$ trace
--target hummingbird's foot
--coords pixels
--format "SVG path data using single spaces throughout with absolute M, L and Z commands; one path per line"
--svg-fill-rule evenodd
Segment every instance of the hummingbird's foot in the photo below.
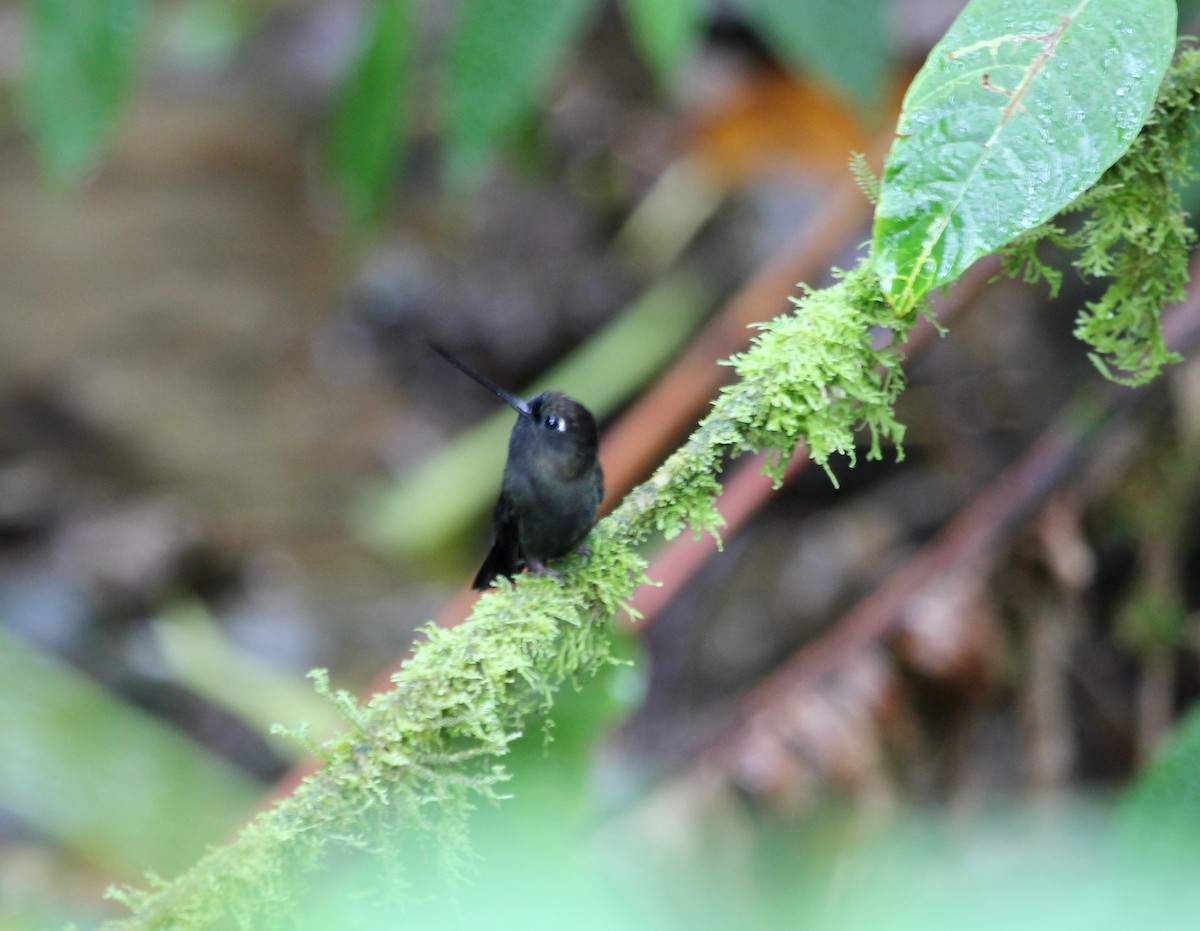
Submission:
M 530 575 L 539 576 L 548 576 L 561 583 L 565 580 L 563 573 L 549 568 L 543 561 L 535 559 L 527 559 L 527 569 Z

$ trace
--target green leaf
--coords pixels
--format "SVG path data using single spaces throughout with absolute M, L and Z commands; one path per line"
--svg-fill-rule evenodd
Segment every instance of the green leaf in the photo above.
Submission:
M 660 83 L 666 86 L 696 53 L 703 35 L 703 12 L 697 0 L 622 0 L 621 8 L 632 37 Z
M 0 806 L 76 853 L 121 871 L 178 870 L 235 827 L 257 801 L 260 791 L 249 777 L 207 752 L 165 724 L 109 694 L 74 669 L 0 628 L 0 777 Z
M 589 16 L 597 5 L 596 0 L 464 0 L 459 5 L 459 20 L 449 40 L 444 75 L 445 137 L 451 178 L 461 183 L 472 180 L 495 149 L 506 141 L 530 112 L 552 75 L 589 22 Z
M 328 171 L 340 195 L 351 227 L 364 227 L 380 217 L 391 194 L 409 123 L 414 75 L 414 21 L 410 0 L 376 0 L 366 22 L 361 47 L 336 94 L 327 142 L 326 157 Z
M 26 0 L 26 25 L 23 100 L 26 117 L 45 173 L 54 183 L 66 185 L 79 182 L 96 163 L 124 103 L 136 70 L 149 15 L 150 0 Z
M 972 0 L 932 52 L 905 97 L 894 144 L 886 162 L 874 229 L 874 251 L 885 293 L 898 313 L 907 313 L 929 291 L 956 278 L 977 259 L 1059 212 L 1093 183 L 1128 149 L 1148 116 L 1175 45 L 1175 3 L 1166 0 Z
M 883 0 L 749 0 L 745 11 L 768 45 L 789 64 L 812 71 L 867 109 L 879 104 L 890 63 Z

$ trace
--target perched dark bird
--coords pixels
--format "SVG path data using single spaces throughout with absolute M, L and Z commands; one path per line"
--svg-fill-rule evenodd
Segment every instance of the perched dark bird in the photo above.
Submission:
M 473 583 L 475 589 L 489 588 L 499 576 L 511 578 L 527 566 L 534 572 L 544 572 L 546 561 L 562 555 L 580 543 L 592 526 L 603 494 L 603 474 L 598 458 L 598 429 L 592 414 L 581 404 L 558 391 L 547 391 L 525 402 L 475 372 L 440 346 L 429 342 L 436 352 L 513 407 L 519 415 L 511 433 L 499 498 L 494 511 L 494 541 Z

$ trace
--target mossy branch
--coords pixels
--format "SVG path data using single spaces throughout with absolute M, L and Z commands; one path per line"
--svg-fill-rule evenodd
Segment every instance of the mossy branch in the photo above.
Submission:
M 257 928 L 287 923 L 294 898 L 289 889 L 297 874 L 320 861 L 331 845 L 383 850 L 398 811 L 406 830 L 405 846 L 443 858 L 448 873 L 462 871 L 464 848 L 446 837 L 464 837 L 467 813 L 478 800 L 496 798 L 505 774 L 499 763 L 531 714 L 548 710 L 555 687 L 566 677 L 588 676 L 609 659 L 607 621 L 644 580 L 645 562 L 636 549 L 655 530 L 672 536 L 688 525 L 698 532 L 719 528 L 717 474 L 725 457 L 750 450 L 774 449 L 780 471 L 801 436 L 807 436 L 810 455 L 823 465 L 839 451 L 853 457 L 856 424 L 865 424 L 871 435 L 870 455 L 879 455 L 883 441 L 902 438 L 891 409 L 903 382 L 899 369 L 901 332 L 882 350 L 872 346 L 872 327 L 898 325 L 884 302 L 868 262 L 830 288 L 805 294 L 794 312 L 763 327 L 752 348 L 731 361 L 741 379 L 723 392 L 693 436 L 591 533 L 589 557 L 571 557 L 564 580 L 531 576 L 482 597 L 467 622 L 453 629 L 426 628 L 426 639 L 393 679 L 395 687 L 360 707 L 318 675 L 317 684 L 347 718 L 347 730 L 318 748 L 325 768 L 304 780 L 293 795 L 257 817 L 231 844 L 210 853 L 175 881 L 143 891 L 126 889 L 113 892 L 133 910 L 133 917 L 110 923 L 109 928 L 203 928 L 231 913 Z
M 722 462 L 746 451 L 773 450 L 771 472 L 778 478 L 801 437 L 813 459 L 825 467 L 837 452 L 854 459 L 856 433 L 866 430 L 870 457 L 904 436 L 892 410 L 904 383 L 900 349 L 914 316 L 898 319 L 886 304 L 870 259 L 828 288 L 803 293 L 793 311 L 764 325 L 748 350 L 730 360 L 738 376 L 683 446 L 591 532 L 591 556 L 566 559 L 564 580 L 529 576 L 482 597 L 467 622 L 451 630 L 427 628 L 424 641 L 393 679 L 394 688 L 361 706 L 317 676 L 317 686 L 346 717 L 347 729 L 317 749 L 325 765 L 273 808 L 259 815 L 230 844 L 214 850 L 171 883 L 152 879 L 150 889 L 114 891 L 133 914 L 105 926 L 111 929 L 209 928 L 226 916 L 255 929 L 293 924 L 299 882 L 337 849 L 375 851 L 390 890 L 404 890 L 404 853 L 436 857 L 451 876 L 467 868 L 466 823 L 470 809 L 481 800 L 498 799 L 506 774 L 500 762 L 531 716 L 546 712 L 562 679 L 588 676 L 609 660 L 607 621 L 645 580 L 646 564 L 638 549 L 653 533 L 718 532 L 721 520 L 715 506 Z M 1072 234 L 1093 274 L 1112 274 L 1121 314 L 1137 304 L 1112 345 L 1091 332 L 1098 310 L 1086 311 L 1080 326 L 1098 351 L 1124 371 L 1145 372 L 1167 358 L 1156 346 L 1158 309 L 1176 293 L 1177 276 L 1162 280 L 1164 263 L 1184 262 L 1189 236 L 1177 229 L 1136 231 L 1153 205 L 1126 202 L 1120 191 L 1164 198 L 1158 182 L 1141 182 L 1139 173 L 1149 164 L 1161 166 L 1167 179 L 1184 168 L 1176 135 L 1200 83 L 1200 59 L 1188 52 L 1177 64 L 1144 136 L 1167 135 L 1139 142 L 1086 200 L 1096 220 Z M 1010 267 L 1045 275 L 1031 248 L 1039 239 L 1068 234 L 1050 226 L 1011 247 Z M 1126 216 L 1124 231 L 1114 238 L 1114 217 Z M 1159 303 L 1152 306 L 1136 296 L 1148 290 Z M 1107 266 L 1099 257 L 1115 249 L 1119 256 Z

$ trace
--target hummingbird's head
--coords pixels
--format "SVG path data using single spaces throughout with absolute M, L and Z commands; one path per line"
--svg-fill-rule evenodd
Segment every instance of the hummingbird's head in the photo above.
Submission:
M 556 443 L 565 442 L 592 451 L 598 446 L 598 431 L 595 419 L 585 406 L 558 391 L 547 391 L 528 401 L 528 419 L 541 435 Z

